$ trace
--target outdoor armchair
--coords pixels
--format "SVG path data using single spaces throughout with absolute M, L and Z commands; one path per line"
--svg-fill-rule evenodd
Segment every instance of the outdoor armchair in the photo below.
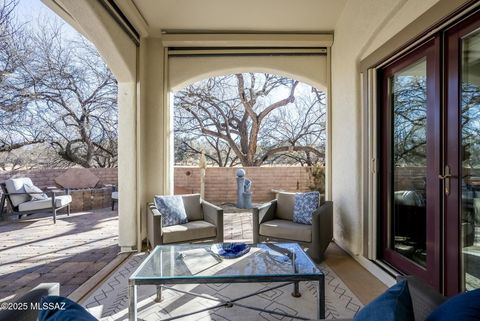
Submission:
M 5 204 L 13 215 L 18 215 L 20 219 L 22 215 L 46 212 L 52 212 L 54 223 L 56 223 L 56 217 L 57 213 L 60 209 L 67 208 L 67 215 L 70 215 L 70 206 L 72 199 L 68 189 L 54 189 L 43 192 L 26 192 L 24 185 L 26 184 L 33 186 L 31 179 L 26 177 L 22 178 L 11 178 L 0 184 L 2 194 L 0 202 L 0 216 L 4 216 Z M 31 195 L 33 194 L 46 194 L 50 196 L 40 200 L 32 200 Z
M 295 193 L 289 193 L 279 192 L 275 200 L 253 209 L 253 231 L 254 243 L 269 241 L 294 241 L 308 248 L 307 252 L 314 260 L 319 261 L 323 260 L 323 255 L 326 249 L 333 238 L 333 203 L 329 201 L 321 203 L 317 210 L 313 214 L 312 221 L 312 225 L 301 224 L 293 222 L 293 212 L 295 197 Z
M 158 245 L 165 244 L 188 242 L 206 240 L 213 240 L 217 242 L 223 242 L 223 210 L 219 207 L 207 202 L 201 198 L 199 194 L 192 194 L 190 195 L 181 195 L 183 200 L 184 205 L 187 216 L 188 222 L 183 224 L 168 226 L 163 226 L 162 221 L 162 214 L 156 207 L 154 203 L 147 204 L 147 235 L 149 244 L 153 248 Z

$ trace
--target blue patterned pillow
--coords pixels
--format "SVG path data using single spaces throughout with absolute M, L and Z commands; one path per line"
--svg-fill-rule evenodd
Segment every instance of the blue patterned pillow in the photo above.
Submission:
M 312 221 L 313 212 L 318 208 L 320 196 L 319 192 L 308 192 L 306 193 L 296 193 L 295 197 L 293 217 L 293 222 L 302 224 L 306 224 L 311 225 Z
M 188 223 L 188 221 L 182 197 L 180 196 L 155 196 L 155 204 L 157 208 L 162 215 L 162 226 L 169 226 Z

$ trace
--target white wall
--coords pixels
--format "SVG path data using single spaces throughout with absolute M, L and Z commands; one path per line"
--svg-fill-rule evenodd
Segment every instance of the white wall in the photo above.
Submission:
M 332 48 L 332 193 L 335 214 L 334 223 L 334 239 L 353 254 L 362 254 L 363 222 L 363 207 L 361 203 L 362 167 L 361 140 L 362 131 L 361 124 L 360 84 L 359 61 L 373 51 L 419 16 L 439 0 L 432 0 L 420 1 L 416 0 L 349 0 L 346 5 L 336 25 L 334 43 Z

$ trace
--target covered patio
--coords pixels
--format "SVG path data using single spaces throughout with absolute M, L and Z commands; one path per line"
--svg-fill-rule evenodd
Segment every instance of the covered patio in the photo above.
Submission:
M 364 304 L 395 283 L 398 275 L 414 275 L 435 289 L 434 293 L 449 296 L 468 290 L 478 277 L 479 210 L 477 194 L 476 151 L 474 134 L 463 141 L 462 123 L 461 102 L 466 100 L 460 87 L 462 72 L 470 76 L 469 83 L 472 88 L 467 111 L 478 107 L 478 40 L 460 45 L 463 40 L 477 37 L 480 2 L 471 0 L 368 0 L 320 0 L 284 1 L 272 0 L 232 2 L 221 1 L 87 0 L 41 0 L 94 44 L 118 80 L 119 131 L 118 150 L 119 191 L 118 224 L 118 244 L 122 253 L 132 253 L 130 267 L 140 263 L 147 238 L 149 210 L 147 203 L 152 202 L 155 195 L 172 195 L 174 191 L 174 170 L 172 110 L 173 91 L 199 80 L 228 73 L 265 72 L 295 78 L 323 90 L 327 96 L 327 138 L 325 156 L 325 199 L 333 204 L 333 239 L 323 261 Z M 249 216 L 225 214 L 225 240 L 250 240 Z M 412 99 L 406 102 L 397 96 L 403 87 L 416 88 Z M 103 305 L 94 298 L 99 292 L 90 292 L 86 305 L 94 308 Z M 152 292 L 143 296 L 143 308 L 148 312 L 154 301 Z M 112 307 L 109 317 L 123 319 L 125 312 L 116 316 Z M 403 142 L 398 138 L 412 128 Z M 124 304 L 126 293 L 117 298 Z M 403 118 L 412 122 L 402 127 Z M 136 298 L 136 289 L 129 294 Z

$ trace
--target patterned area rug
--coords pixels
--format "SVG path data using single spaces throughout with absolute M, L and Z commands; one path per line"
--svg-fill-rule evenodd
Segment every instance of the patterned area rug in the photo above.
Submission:
M 145 258 L 146 254 L 133 255 L 114 272 L 93 294 L 83 301 L 83 305 L 94 315 L 99 319 L 107 321 L 128 320 L 128 305 L 127 284 L 128 278 Z M 203 309 L 217 304 L 217 302 L 203 298 L 199 298 L 169 290 L 163 290 L 162 295 L 163 300 L 159 303 L 155 303 L 155 286 L 138 286 L 138 312 L 139 320 L 154 321 Z M 317 305 L 317 285 L 312 282 L 300 282 L 301 298 L 294 298 L 291 294 L 293 285 L 289 285 L 252 297 L 239 301 L 239 303 L 256 307 L 308 318 L 316 319 Z M 352 318 L 362 306 L 358 299 L 325 263 L 318 266 L 325 274 L 326 319 L 335 319 Z M 197 293 L 207 297 L 223 298 L 227 300 L 239 297 L 276 285 L 271 283 L 253 283 L 251 284 L 220 284 L 198 285 L 178 285 L 174 287 L 184 291 Z M 296 320 L 294 319 L 235 306 L 231 308 L 222 307 L 186 317 L 178 320 L 219 320 L 223 321 L 266 320 Z

